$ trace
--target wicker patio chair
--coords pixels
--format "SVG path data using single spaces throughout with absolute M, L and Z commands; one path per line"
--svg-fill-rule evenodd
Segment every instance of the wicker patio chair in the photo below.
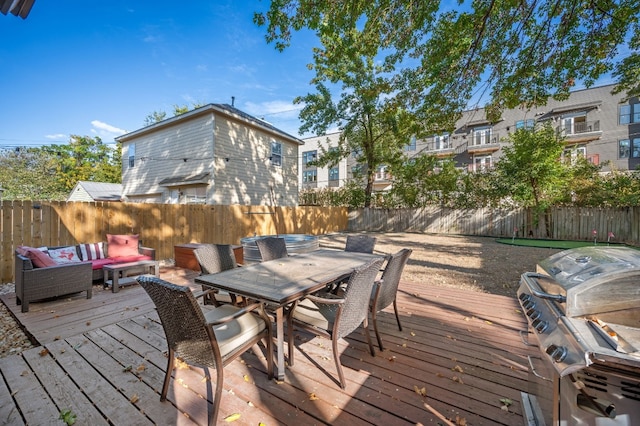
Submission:
M 348 235 L 346 240 L 345 251 L 352 252 L 369 253 L 373 253 L 377 239 L 378 238 L 370 236 L 364 235 Z
M 377 313 L 393 303 L 393 305 L 399 331 L 403 331 L 399 317 L 396 300 L 397 291 L 400 279 L 404 268 L 413 250 L 405 248 L 392 255 L 389 259 L 384 269 L 381 279 L 377 282 L 372 294 L 370 308 L 371 318 L 380 350 L 383 351 L 383 344 L 378 330 L 377 321 Z
M 317 293 L 295 303 L 289 311 L 287 317 L 289 363 L 292 367 L 294 363 L 294 326 L 320 336 L 332 339 L 332 349 L 341 388 L 345 390 L 346 384 L 338 352 L 338 341 L 351 333 L 362 324 L 372 356 L 374 351 L 368 329 L 368 312 L 369 302 L 376 278 L 384 259 L 380 258 L 371 261 L 355 270 L 351 275 L 342 297 L 329 293 Z
M 207 244 L 196 248 L 193 252 L 199 264 L 202 274 L 213 274 L 238 267 L 233 250 L 231 245 L 223 244 Z M 202 290 L 207 292 L 203 297 L 203 303 L 206 305 L 220 306 L 222 304 L 237 304 L 238 300 L 237 296 L 223 291 L 213 290 L 209 287 L 203 285 Z
M 267 237 L 265 238 L 257 239 L 256 244 L 261 255 L 262 261 L 266 261 L 271 260 L 287 257 L 288 255 L 285 239 L 281 237 Z
M 204 312 L 187 286 L 179 286 L 150 275 L 137 276 L 137 280 L 154 302 L 166 336 L 168 347 L 168 361 L 160 400 L 165 402 L 176 355 L 188 363 L 216 370 L 216 387 L 209 419 L 209 425 L 216 425 L 223 386 L 223 368 L 232 361 L 265 338 L 267 352 L 266 357 L 268 377 L 273 378 L 273 354 L 271 324 L 258 303 L 242 308 L 226 305 L 208 308 Z M 259 316 L 253 311 L 258 308 Z

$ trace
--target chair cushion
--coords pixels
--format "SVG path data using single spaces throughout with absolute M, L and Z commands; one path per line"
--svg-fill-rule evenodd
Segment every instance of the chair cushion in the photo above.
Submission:
M 107 234 L 107 251 L 108 257 L 115 258 L 129 256 L 134 256 L 139 254 L 138 248 L 139 244 L 139 235 L 121 235 Z
M 265 322 L 258 316 L 251 313 L 246 313 L 238 318 L 227 323 L 214 326 L 214 330 L 222 358 L 233 352 L 239 347 L 263 331 L 266 326 Z M 240 309 L 230 305 L 224 305 L 208 310 L 204 310 L 205 319 L 209 323 L 229 315 L 232 315 Z
M 140 261 L 147 260 L 154 260 L 149 256 L 137 254 L 135 255 L 121 256 L 115 257 L 109 256 L 109 260 L 110 259 L 115 263 L 123 263 Z
M 116 262 L 112 259 L 108 258 L 104 258 L 100 259 L 97 259 L 89 261 L 92 263 L 92 268 L 93 270 L 102 269 L 103 266 L 115 263 Z
M 43 267 L 54 266 L 58 264 L 57 262 L 44 252 L 38 249 L 29 247 L 25 247 L 25 257 L 30 259 L 34 267 L 41 268 Z
M 74 263 L 80 262 L 81 260 L 78 255 L 75 246 L 68 246 L 55 249 L 49 249 L 48 252 L 49 256 L 58 264 Z
M 293 318 L 297 321 L 307 324 L 320 329 L 329 331 L 332 329 L 335 318 L 336 309 L 328 309 L 325 304 L 321 309 L 317 305 L 308 299 L 304 299 L 298 303 L 293 314 Z

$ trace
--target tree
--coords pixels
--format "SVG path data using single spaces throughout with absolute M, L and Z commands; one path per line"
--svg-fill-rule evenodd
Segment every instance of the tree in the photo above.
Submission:
M 342 130 L 337 149 L 331 149 L 321 146 L 321 154 L 315 164 L 322 167 L 336 165 L 339 160 L 355 153 L 365 178 L 365 198 L 364 207 L 370 207 L 376 170 L 387 162 L 395 160 L 408 139 L 400 130 L 403 114 L 397 111 L 394 104 L 386 101 L 391 89 L 383 75 L 385 70 L 374 63 L 374 58 L 349 49 L 350 43 L 348 39 L 340 38 L 322 37 L 323 50 L 319 49 L 314 52 L 316 76 L 313 81 L 317 92 L 296 98 L 293 103 L 305 104 L 299 116 L 302 121 L 300 132 L 312 131 L 318 134 L 325 134 L 330 127 L 337 126 Z M 339 62 L 325 63 L 324 52 L 343 49 L 344 53 Z M 328 85 L 341 84 L 340 98 L 336 102 Z
M 45 146 L 39 149 L 57 157 L 56 166 L 57 170 L 56 177 L 63 188 L 69 191 L 80 181 L 92 181 L 117 183 L 121 182 L 121 152 L 119 144 L 114 148 L 103 143 L 99 137 L 93 137 L 72 135 L 68 144 Z
M 56 200 L 67 199 L 68 193 L 57 178 L 56 171 L 58 157 L 38 148 L 18 148 L 14 150 L 0 150 L 0 181 L 4 190 L 1 198 L 6 199 L 37 200 L 47 199 Z
M 534 0 L 475 2 L 468 3 L 461 0 L 450 9 L 435 1 L 389 0 L 360 0 L 303 2 L 295 0 L 273 0 L 266 12 L 254 14 L 254 23 L 266 27 L 266 40 L 282 51 L 292 42 L 293 32 L 306 28 L 316 33 L 320 39 L 347 40 L 340 49 L 321 49 L 322 60 L 326 67 L 339 69 L 345 55 L 353 57 L 357 54 L 378 59 L 390 74 L 387 78 L 398 104 L 415 115 L 429 133 L 451 128 L 460 111 L 469 107 L 469 102 L 488 92 L 490 99 L 487 108 L 489 120 L 498 117 L 503 109 L 531 105 L 543 105 L 550 96 L 565 99 L 578 81 L 590 86 L 600 77 L 611 71 L 620 79 L 618 90 L 626 90 L 629 96 L 640 95 L 640 55 L 636 52 L 640 46 L 639 0 L 620 0 L 583 2 L 575 0 Z M 631 53 L 621 58 L 617 54 L 621 47 L 630 49 Z

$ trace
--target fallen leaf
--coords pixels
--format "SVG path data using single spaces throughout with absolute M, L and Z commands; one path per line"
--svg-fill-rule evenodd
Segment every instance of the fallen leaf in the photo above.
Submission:
M 143 364 L 142 364 L 138 366 L 136 370 L 139 372 L 144 371 L 146 370 L 146 366 Z
M 61 337 L 59 336 L 55 336 L 54 339 L 54 341 L 57 341 L 61 339 Z
M 392 356 L 388 358 L 388 360 L 393 362 L 394 360 L 395 362 L 396 356 Z
M 240 419 L 241 415 L 240 413 L 234 413 L 224 418 L 225 422 L 233 422 L 239 419 Z
M 248 401 L 247 404 L 248 406 L 253 407 L 254 407 L 254 404 L 250 401 Z
M 485 324 L 486 323 L 490 325 L 494 324 L 490 321 L 488 320 L 485 320 Z
M 132 370 L 132 366 L 127 366 L 125 367 L 124 367 L 122 371 L 125 372 L 133 371 Z
M 467 426 L 467 422 L 465 418 L 462 418 L 458 416 L 456 416 L 456 425 L 459 426 Z
M 49 353 L 48 349 L 44 348 L 39 352 L 40 357 L 41 356 L 45 356 L 49 354 Z
M 309 396 L 309 400 L 314 401 L 314 400 L 318 400 L 319 398 L 314 394 L 316 393 L 310 393 Z
M 418 388 L 419 387 L 414 385 L 414 391 L 418 394 L 424 397 L 428 396 L 427 395 L 426 387 Z
M 130 398 L 130 402 L 134 404 L 138 402 L 139 400 L 139 396 L 136 394 L 135 394 Z
M 508 406 L 512 405 L 512 400 L 508 398 L 503 398 L 499 401 L 504 405 L 508 407 Z
M 413 332 L 411 332 L 410 334 L 411 336 L 415 336 L 417 335 Z
M 91 324 L 91 321 L 87 321 L 86 324 L 88 326 L 92 325 Z
M 457 382 L 461 384 L 464 384 L 462 380 L 457 376 L 453 376 L 452 379 L 455 382 Z
M 20 375 L 21 376 L 26 376 L 30 374 L 29 371 L 25 370 L 23 370 Z
M 243 374 L 243 378 L 245 382 L 250 382 L 250 380 L 249 376 L 245 374 L 244 376 Z
M 464 373 L 463 369 L 459 366 L 457 365 L 451 370 L 456 371 L 460 373 Z
M 502 407 L 501 405 L 501 410 L 509 412 L 507 411 L 509 411 L 509 407 L 507 405 L 503 405 Z

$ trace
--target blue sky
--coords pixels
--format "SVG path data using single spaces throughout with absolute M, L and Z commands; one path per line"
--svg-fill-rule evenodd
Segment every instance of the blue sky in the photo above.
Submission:
M 288 133 L 298 135 L 299 122 L 297 118 L 300 107 L 293 104 L 292 100 L 313 90 L 309 83 L 314 74 L 306 68 L 312 57 L 313 35 L 295 34 L 294 45 L 281 54 L 265 42 L 265 30 L 254 25 L 252 19 L 254 11 L 267 9 L 269 1 L 249 0 L 196 1 L 182 2 L 158 0 L 114 0 L 107 2 L 68 0 L 59 1 L 37 0 L 26 21 L 10 14 L 0 17 L 0 147 L 31 146 L 67 143 L 70 135 L 98 136 L 106 143 L 112 142 L 114 137 L 143 127 L 145 118 L 154 111 L 166 111 L 168 117 L 173 116 L 173 106 L 213 103 L 231 103 L 231 97 L 235 96 L 235 106 L 248 113 L 264 119 Z

